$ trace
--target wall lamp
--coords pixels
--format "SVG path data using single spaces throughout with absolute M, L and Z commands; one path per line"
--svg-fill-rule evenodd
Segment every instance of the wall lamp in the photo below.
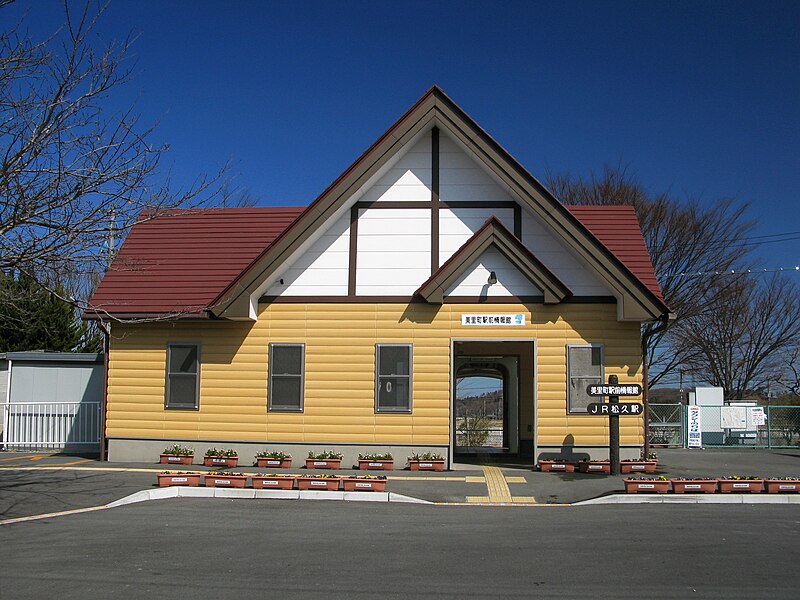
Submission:
M 488 283 L 489 285 L 493 285 L 497 283 L 497 277 L 495 272 L 491 271 L 489 276 L 488 279 Z

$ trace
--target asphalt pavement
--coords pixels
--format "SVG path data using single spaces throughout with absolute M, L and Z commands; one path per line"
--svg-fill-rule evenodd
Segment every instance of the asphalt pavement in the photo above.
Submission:
M 141 491 L 157 489 L 155 474 L 165 469 L 178 470 L 172 465 L 101 462 L 94 458 L 68 455 L 0 452 L 0 521 L 16 518 L 106 505 Z M 531 465 L 457 464 L 453 470 L 445 472 L 413 472 L 401 469 L 385 473 L 389 478 L 387 489 L 395 494 L 434 503 L 469 504 L 491 504 L 516 503 L 529 505 L 550 504 L 569 504 L 619 494 L 624 490 L 623 476 L 573 473 L 541 473 Z M 788 476 L 800 477 L 800 450 L 726 449 L 702 450 L 660 449 L 657 475 L 690 477 L 731 475 Z M 240 465 L 235 471 L 257 473 L 258 468 Z M 190 470 L 209 471 L 205 466 L 193 465 Z M 303 474 L 306 469 L 288 469 L 290 473 Z M 342 469 L 335 472 L 342 474 L 357 473 L 353 470 Z
M 151 501 L 119 508 L 0 527 L 0 598 L 6 600 L 110 598 L 192 598 L 197 600 L 250 597 L 323 599 L 384 598 L 458 599 L 463 598 L 654 598 L 795 599 L 800 581 L 796 544 L 800 529 L 796 505 L 543 506 L 528 508 L 345 502 L 254 501 L 187 499 Z

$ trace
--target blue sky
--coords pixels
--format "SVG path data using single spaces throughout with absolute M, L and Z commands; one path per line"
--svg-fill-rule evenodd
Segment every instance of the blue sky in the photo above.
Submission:
M 791 1 L 591 2 L 416 1 L 390 2 L 238 2 L 114 0 L 96 31 L 102 41 L 138 35 L 130 57 L 136 61 L 134 79 L 115 100 L 120 108 L 135 100 L 144 123 L 160 122 L 153 140 L 171 145 L 163 163 L 178 185 L 229 163 L 236 184 L 267 205 L 308 204 L 433 83 L 438 85 L 538 178 L 549 172 L 588 175 L 608 164 L 625 166 L 652 191 L 707 202 L 728 196 L 751 203 L 750 217 L 759 221 L 757 236 L 800 231 L 800 3 Z M 35 37 L 51 31 L 64 19 L 60 0 L 20 1 L 0 12 L 2 21 L 12 22 L 27 11 L 26 25 Z M 758 246 L 758 267 L 800 265 L 800 233 L 795 240 Z

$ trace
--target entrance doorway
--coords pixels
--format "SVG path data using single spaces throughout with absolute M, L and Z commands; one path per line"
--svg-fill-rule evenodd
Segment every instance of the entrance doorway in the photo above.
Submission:
M 475 460 L 508 463 L 526 462 L 534 456 L 535 436 L 535 408 L 534 375 L 535 342 L 531 340 L 487 341 L 453 340 L 452 420 L 452 450 L 456 461 L 471 463 Z
M 473 356 L 457 358 L 456 367 L 454 408 L 455 416 L 455 452 L 459 454 L 509 453 L 517 454 L 519 445 L 518 424 L 518 360 L 516 356 Z

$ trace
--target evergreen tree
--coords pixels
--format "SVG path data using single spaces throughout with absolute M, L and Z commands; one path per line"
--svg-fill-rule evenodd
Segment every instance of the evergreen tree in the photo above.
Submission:
M 34 279 L 22 274 L 0 273 L 0 352 L 41 350 L 56 351 L 99 351 L 102 347 L 99 335 L 94 329 L 78 319 L 73 306 L 39 285 Z

